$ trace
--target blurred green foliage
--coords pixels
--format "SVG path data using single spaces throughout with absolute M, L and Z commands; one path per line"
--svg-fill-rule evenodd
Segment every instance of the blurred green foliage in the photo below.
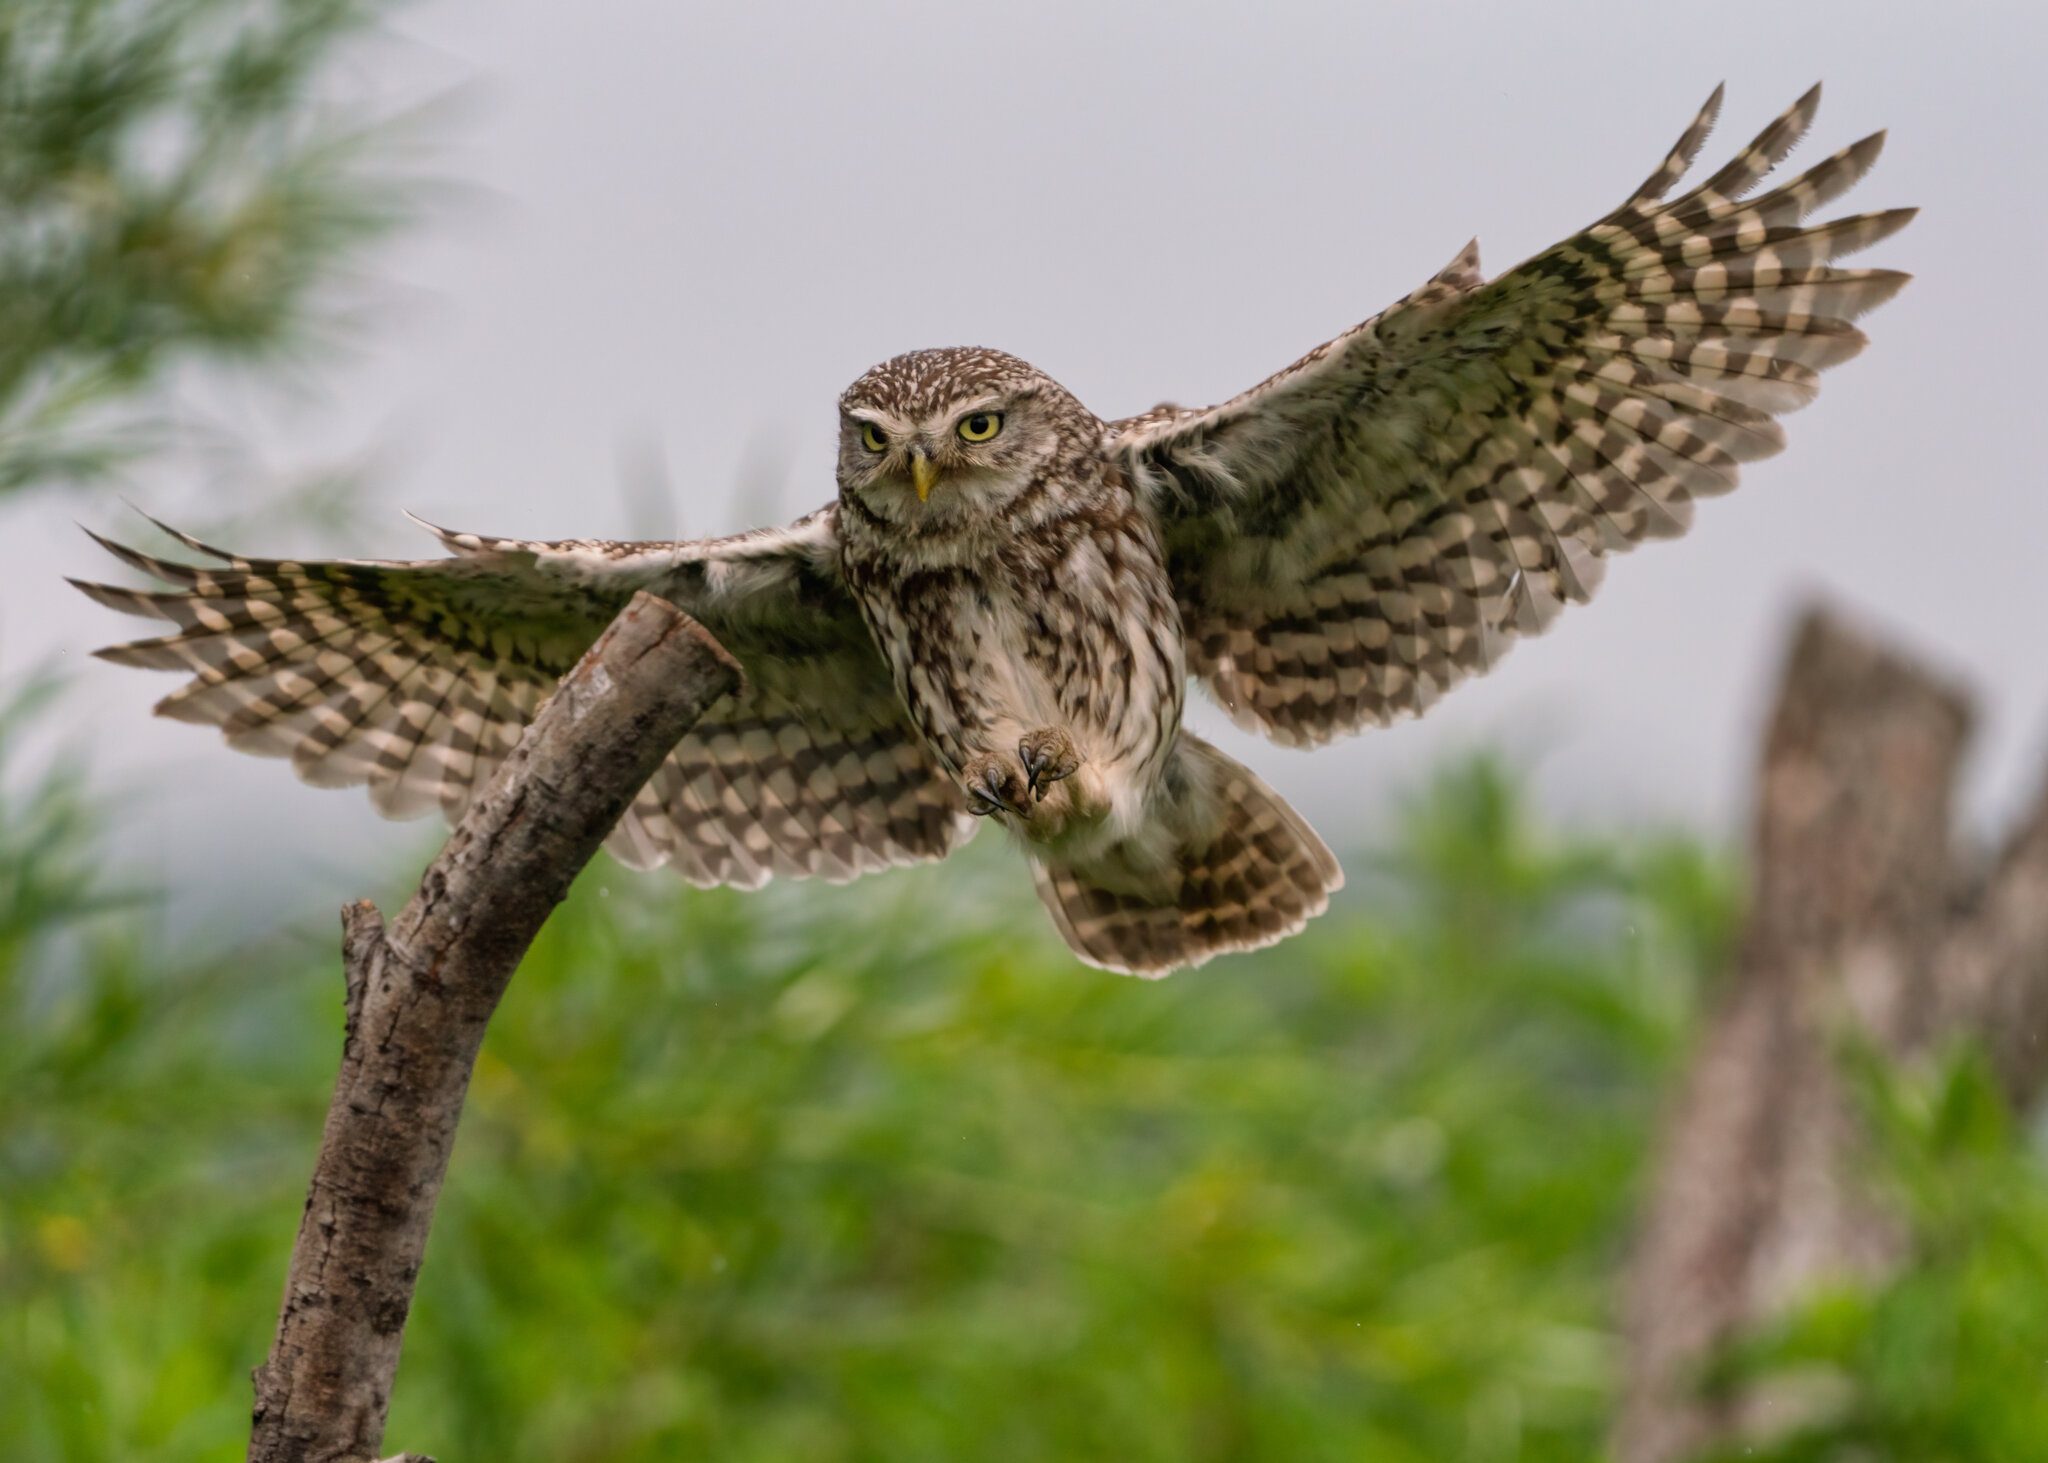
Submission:
M 2007 1102 L 1981 1050 L 1962 1045 L 1920 1070 L 1901 1071 L 1861 1052 L 1850 1056 L 1862 1109 L 1879 1141 L 1870 1179 L 1906 1216 L 1910 1232 L 1909 1256 L 1896 1277 L 1869 1289 L 1844 1288 L 1815 1297 L 1777 1328 L 1734 1352 L 1711 1380 L 1716 1385 L 1772 1388 L 1812 1419 L 1782 1437 L 1729 1449 L 1720 1457 L 1766 1463 L 1861 1463 L 1870 1459 L 1919 1463 L 2002 1463 L 2048 1456 L 2048 1189 L 2037 1149 L 2016 1128 Z
M 1614 1285 L 1659 1103 L 1733 919 L 1727 872 L 1685 843 L 1568 842 L 1533 828 L 1507 776 L 1485 762 L 1446 775 L 1341 909 L 1286 946 L 1150 985 L 1076 967 L 1056 944 L 1004 848 L 847 887 L 699 893 L 602 863 L 584 877 L 519 975 L 485 1049 L 409 1330 L 390 1438 L 456 1460 L 1364 1459 L 1581 1462 L 1598 1456 L 1615 1389 Z M 338 970 L 322 940 L 180 955 L 153 942 L 146 909 L 104 907 L 89 877 L 97 839 L 71 782 L 56 777 L 0 820 L 0 1457 L 38 1461 L 231 1459 L 245 1443 L 248 1369 L 265 1350 L 339 1036 Z M 2048 1422 L 2041 1372 L 2048 1357 L 2048 1183 L 1975 1058 L 1964 1052 L 1934 1071 L 1863 1073 L 1892 1183 L 1913 1219 L 1916 1265 L 1883 1288 L 1829 1294 L 1730 1361 L 1723 1382 L 1778 1374 L 1826 1404 L 1794 1439 L 1729 1457 L 1910 1462 L 2023 1459 Z
M 1531 830 L 1501 773 L 1483 764 L 1446 779 L 1353 904 L 1285 947 L 1151 985 L 1078 968 L 1060 951 L 1005 850 L 844 888 L 701 894 L 603 865 L 586 876 L 520 974 L 487 1044 L 408 1336 L 391 1438 L 454 1459 L 1586 1459 L 1597 1451 L 1612 1388 L 1611 1284 L 1659 1094 L 1728 921 L 1727 879 L 1696 851 L 1555 843 Z M 57 898 L 19 911 L 0 987 L 0 1372 L 22 1383 L 0 1408 L 0 1456 L 56 1460 L 230 1458 L 245 1438 L 246 1370 L 264 1351 L 338 1038 L 338 981 L 331 953 L 270 948 L 181 961 L 147 945 L 134 914 L 74 919 Z
M 350 251 L 393 220 L 401 200 L 392 183 L 365 165 L 363 119 L 339 122 L 317 103 L 318 74 L 342 39 L 360 33 L 382 5 L 365 0 L 8 0 L 0 6 L 0 490 L 99 473 L 137 445 L 137 421 L 118 410 L 178 358 L 247 358 L 293 346 L 311 317 L 316 293 Z

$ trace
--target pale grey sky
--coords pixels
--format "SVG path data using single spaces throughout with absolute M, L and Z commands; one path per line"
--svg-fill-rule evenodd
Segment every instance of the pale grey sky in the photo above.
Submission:
M 1769 4 L 1301 5 L 733 6 L 437 0 L 409 13 L 379 61 L 387 91 L 460 86 L 466 99 L 436 166 L 483 195 L 378 256 L 377 311 L 349 358 L 289 393 L 252 380 L 204 391 L 212 420 L 248 438 L 279 477 L 370 451 L 382 511 L 346 545 L 302 529 L 252 552 L 424 554 L 398 506 L 458 527 L 549 537 L 634 530 L 620 462 L 660 451 L 675 488 L 672 529 L 709 534 L 804 510 L 830 496 L 835 393 L 870 362 L 914 345 L 995 344 L 1035 361 L 1104 414 L 1223 398 L 1414 287 L 1475 232 L 1493 273 L 1606 212 L 1650 169 L 1718 79 L 1730 89 L 1710 168 L 1818 77 L 1828 92 L 1805 159 L 1888 125 L 1888 154 L 1846 207 L 1923 206 L 1920 221 L 1862 261 L 1914 270 L 1918 282 L 1866 323 L 1874 344 L 1790 424 L 1792 447 L 1701 513 L 1692 535 L 1619 561 L 1598 598 L 1420 721 L 1310 755 L 1224 737 L 1339 841 L 1371 840 L 1394 802 L 1454 751 L 1491 742 L 1533 762 L 1545 804 L 1565 816 L 1737 826 L 1764 688 L 1788 609 L 1809 590 L 1830 594 L 1966 673 L 1987 701 L 1971 807 L 1983 819 L 2018 796 L 2048 743 L 2048 673 L 2035 573 L 2048 542 L 2037 442 L 2048 293 L 2030 281 L 2048 226 L 2039 151 L 2048 131 L 2048 13 L 2033 5 Z M 204 731 L 150 721 L 147 705 L 176 682 L 86 661 L 80 652 L 132 628 L 62 589 L 55 575 L 109 571 L 68 522 L 76 504 L 43 498 L 8 509 L 0 542 L 0 652 L 11 670 L 58 646 L 76 663 L 105 781 L 143 790 L 125 825 L 135 863 L 174 890 L 200 892 L 253 861 L 288 915 L 328 911 L 419 838 L 379 823 L 360 794 L 302 790 L 282 766 L 229 755 Z M 189 459 L 142 473 L 130 489 L 148 507 L 204 519 L 211 489 Z

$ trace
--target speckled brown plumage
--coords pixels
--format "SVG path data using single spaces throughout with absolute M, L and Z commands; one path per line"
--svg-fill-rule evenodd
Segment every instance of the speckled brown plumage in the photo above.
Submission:
M 1732 488 L 1738 465 L 1783 445 L 1775 417 L 1813 398 L 1819 373 L 1865 343 L 1850 320 L 1894 294 L 1906 276 L 1831 262 L 1902 227 L 1906 209 L 1803 224 L 1865 173 L 1883 140 L 1866 138 L 1771 191 L 1747 197 L 1811 124 L 1817 87 L 1697 189 L 1664 201 L 1706 139 L 1720 92 L 1621 209 L 1488 283 L 1470 244 L 1419 290 L 1228 403 L 1103 421 L 1037 368 L 993 349 L 915 351 L 875 366 L 841 396 L 838 501 L 789 527 L 697 543 L 526 542 L 441 533 L 452 558 L 414 563 L 250 561 L 183 540 L 217 565 L 179 564 L 108 544 L 125 561 L 177 587 L 170 594 L 82 584 L 111 607 L 172 620 L 173 634 L 102 651 L 110 660 L 191 672 L 160 712 L 218 726 L 237 748 L 290 757 L 301 775 L 322 785 L 365 783 L 384 812 L 461 811 L 555 682 L 636 588 L 665 593 L 706 623 L 747 667 L 749 685 L 674 749 L 613 837 L 614 852 L 636 867 L 668 862 L 693 882 L 753 885 L 773 876 L 841 878 L 949 852 L 984 814 L 1008 827 L 1033 859 L 1039 893 L 1077 955 L 1110 968 L 1151 975 L 1285 937 L 1323 909 L 1343 877 L 1319 837 L 1251 772 L 1181 729 L 1185 680 L 1200 680 L 1242 725 L 1303 745 L 1417 712 L 1596 588 L 1608 554 L 1684 531 L 1695 499 Z

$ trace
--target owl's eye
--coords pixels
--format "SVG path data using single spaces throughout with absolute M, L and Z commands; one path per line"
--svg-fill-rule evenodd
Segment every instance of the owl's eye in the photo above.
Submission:
M 888 447 L 887 439 L 873 423 L 862 423 L 860 438 L 865 449 L 872 453 L 883 453 Z
M 976 412 L 962 419 L 957 428 L 958 436 L 966 442 L 975 443 L 985 442 L 995 437 L 1001 430 L 1004 416 L 998 412 Z

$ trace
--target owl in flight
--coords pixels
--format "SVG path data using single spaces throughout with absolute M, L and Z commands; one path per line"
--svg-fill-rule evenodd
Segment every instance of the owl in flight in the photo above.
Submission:
M 1083 961 L 1147 976 L 1283 939 L 1324 909 L 1343 874 L 1319 835 L 1254 773 L 1182 727 L 1186 681 L 1199 681 L 1240 725 L 1303 747 L 1416 712 L 1596 589 L 1609 554 L 1686 530 L 1695 498 L 1729 491 L 1743 462 L 1780 449 L 1778 416 L 1813 399 L 1819 372 L 1862 348 L 1852 320 L 1896 293 L 1906 275 L 1831 263 L 1888 236 L 1913 216 L 1903 209 L 1804 223 L 1863 176 L 1883 144 L 1879 133 L 1752 197 L 1814 117 L 1816 87 L 1703 184 L 1666 200 L 1709 134 L 1718 88 L 1659 167 L 1616 212 L 1489 282 L 1471 245 L 1408 297 L 1224 404 L 1104 421 L 1034 366 L 992 349 L 919 350 L 876 365 L 840 397 L 837 500 L 786 527 L 696 542 L 522 541 L 434 530 L 452 557 L 417 562 L 248 560 L 175 535 L 207 565 L 172 562 L 101 540 L 121 560 L 176 587 L 164 593 L 80 583 L 100 603 L 175 623 L 174 633 L 99 651 L 106 660 L 192 673 L 157 711 L 219 728 L 236 749 L 283 757 L 315 785 L 363 784 L 386 815 L 462 814 L 558 681 L 637 589 L 664 595 L 702 622 L 742 662 L 747 680 L 673 748 L 608 841 L 635 868 L 668 863 L 693 884 L 756 887 L 773 876 L 842 879 L 950 853 L 986 816 L 1017 835 L 1054 924 Z

